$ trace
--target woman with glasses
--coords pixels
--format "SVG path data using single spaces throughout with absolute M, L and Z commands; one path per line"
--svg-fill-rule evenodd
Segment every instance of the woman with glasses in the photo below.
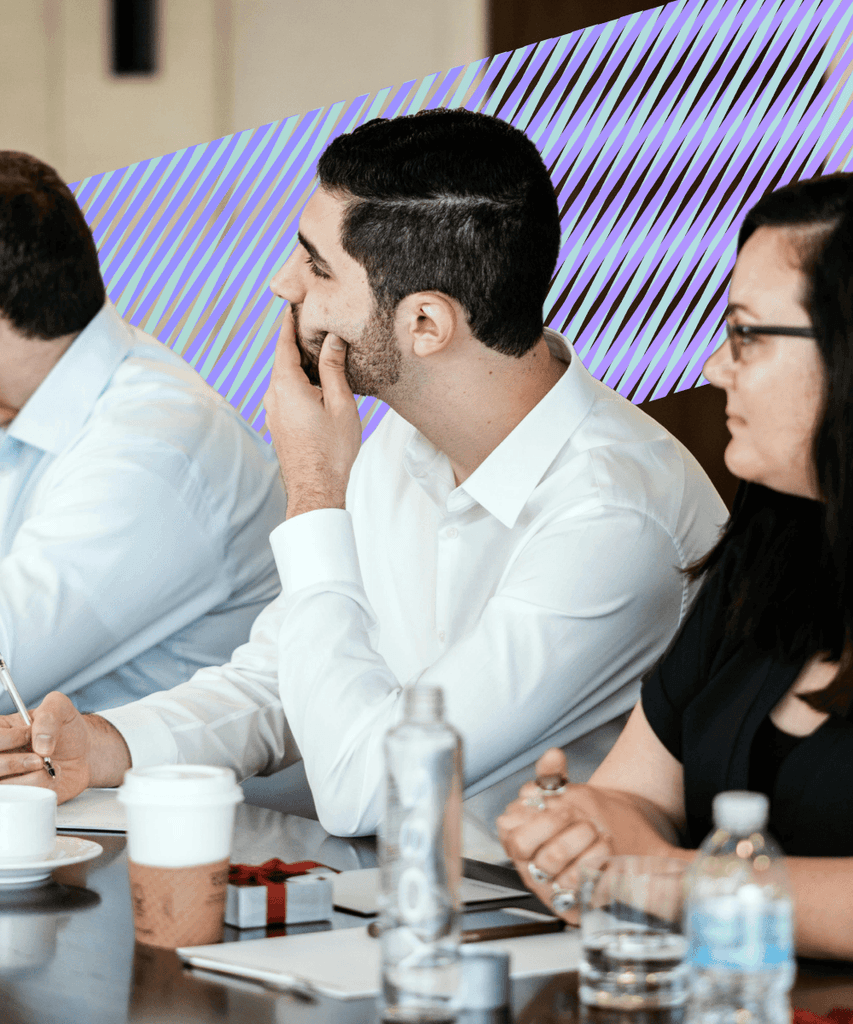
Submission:
M 731 277 L 724 344 L 705 363 L 704 376 L 727 393 L 727 467 L 742 480 L 731 517 L 717 545 L 690 573 L 704 582 L 690 614 L 662 660 L 644 679 L 641 697 L 622 736 L 586 786 L 559 786 L 566 765 L 561 751 L 548 751 L 538 763 L 540 786 L 530 782 L 498 821 L 502 840 L 529 887 L 567 917 L 574 915 L 580 864 L 598 865 L 611 853 L 649 853 L 688 858 L 712 827 L 711 800 L 717 792 L 747 788 L 770 796 L 770 830 L 786 850 L 797 905 L 797 947 L 802 955 L 853 958 L 853 441 L 853 175 L 834 175 L 794 184 L 766 196 L 747 214 L 738 238 L 738 257 Z M 559 789 L 544 793 L 546 776 Z

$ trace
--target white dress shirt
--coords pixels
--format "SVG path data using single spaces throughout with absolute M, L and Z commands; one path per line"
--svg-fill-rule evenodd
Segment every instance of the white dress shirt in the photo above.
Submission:
M 592 377 L 573 354 L 569 367 L 554 387 L 463 484 L 457 487 L 447 458 L 406 421 L 390 411 L 356 459 L 347 493 L 347 510 L 317 510 L 286 521 L 271 538 L 282 581 L 282 595 L 258 617 L 248 642 L 223 667 L 203 669 L 185 685 L 106 715 L 127 739 L 134 764 L 200 762 L 230 765 L 241 776 L 274 771 L 302 755 L 321 823 L 335 835 L 375 832 L 381 813 L 384 734 L 401 716 L 401 685 L 419 680 L 444 686 L 447 718 L 464 736 L 466 800 L 486 823 L 516 795 L 518 783 L 547 746 L 568 746 L 571 773 L 578 782 L 600 761 L 638 695 L 640 677 L 662 653 L 686 613 L 691 588 L 680 570 L 710 549 L 727 515 L 724 505 L 694 458 L 656 422 Z M 548 330 L 548 344 L 559 359 L 569 359 L 567 342 Z M 608 743 L 589 739 L 604 729 Z
M 253 620 L 280 589 L 268 535 L 284 519 L 285 499 L 275 456 L 261 438 L 175 352 L 128 324 L 107 304 L 79 335 L 0 437 L 0 650 L 23 697 L 31 706 L 51 688 L 68 692 L 83 711 L 111 707 L 186 680 L 202 665 L 220 664 L 248 636 Z

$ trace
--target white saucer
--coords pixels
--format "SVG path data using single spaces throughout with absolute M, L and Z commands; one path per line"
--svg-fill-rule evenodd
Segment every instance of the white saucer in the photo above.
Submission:
M 101 854 L 104 850 L 99 844 L 91 841 L 68 836 L 57 836 L 56 844 L 51 854 L 45 860 L 25 862 L 0 864 L 0 886 L 26 886 L 48 879 L 55 869 L 83 862 Z

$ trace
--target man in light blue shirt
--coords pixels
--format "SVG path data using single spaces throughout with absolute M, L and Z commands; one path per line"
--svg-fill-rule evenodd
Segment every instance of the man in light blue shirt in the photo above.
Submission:
M 114 707 L 188 679 L 198 667 L 221 664 L 247 637 L 253 620 L 281 589 L 267 537 L 285 515 L 285 497 L 274 453 L 241 418 L 170 349 L 124 322 L 107 300 L 91 233 L 70 191 L 50 168 L 25 154 L 0 152 L 0 649 L 26 702 L 31 706 L 50 690 L 61 689 L 84 711 Z

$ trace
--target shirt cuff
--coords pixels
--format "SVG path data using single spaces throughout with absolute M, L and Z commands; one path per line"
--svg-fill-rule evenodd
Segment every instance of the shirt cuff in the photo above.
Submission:
M 320 509 L 295 516 L 277 527 L 269 537 L 282 585 L 282 596 L 286 598 L 305 588 L 332 582 L 350 582 L 363 589 L 351 516 L 347 511 L 338 509 Z
M 161 718 L 156 710 L 137 703 L 127 705 L 98 713 L 118 730 L 127 744 L 131 757 L 132 768 L 141 768 L 163 764 L 179 764 L 179 752 L 171 731 Z

